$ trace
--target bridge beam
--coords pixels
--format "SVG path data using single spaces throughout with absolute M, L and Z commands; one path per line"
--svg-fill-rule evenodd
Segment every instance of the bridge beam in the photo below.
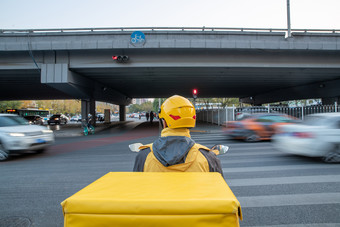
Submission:
M 67 64 L 41 64 L 41 83 L 46 84 L 67 94 L 75 98 L 80 99 L 88 99 L 92 97 L 92 93 L 94 88 L 90 80 L 70 71 Z
M 286 89 L 281 89 L 266 93 L 256 95 L 249 97 L 240 98 L 240 102 L 255 105 L 259 105 L 267 103 L 277 102 L 278 100 L 283 101 L 295 100 L 302 99 L 314 99 L 321 98 L 323 99 L 339 97 L 340 78 L 339 80 L 324 81 L 320 83 L 316 83 L 300 86 L 291 87 Z
M 100 83 L 87 78 L 79 74 L 73 72 L 69 70 L 68 64 L 41 64 L 41 83 L 46 84 L 56 89 L 61 91 L 66 94 L 77 99 L 82 99 L 86 100 L 95 98 L 99 101 L 109 102 L 114 104 L 123 105 L 127 105 L 131 103 L 132 99 L 129 97 L 107 86 Z

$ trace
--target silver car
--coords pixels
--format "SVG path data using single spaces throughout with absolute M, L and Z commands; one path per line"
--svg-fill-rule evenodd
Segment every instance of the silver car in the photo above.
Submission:
M 297 124 L 283 125 L 277 130 L 281 133 L 276 134 L 272 139 L 273 144 L 276 149 L 283 152 L 298 155 L 312 157 L 319 157 L 326 162 L 340 162 L 340 113 L 322 113 L 318 114 L 308 115 L 303 123 Z
M 22 117 L 12 114 L 0 114 L 0 161 L 7 160 L 10 154 L 15 153 L 22 153 L 26 151 L 35 151 L 39 153 L 43 152 L 48 146 L 54 142 L 54 136 L 53 131 L 44 126 L 30 125 L 29 122 Z

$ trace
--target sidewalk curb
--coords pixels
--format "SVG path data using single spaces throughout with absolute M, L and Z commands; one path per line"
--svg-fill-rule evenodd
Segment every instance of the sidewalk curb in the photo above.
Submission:
M 67 129 L 65 129 L 61 131 L 54 131 L 54 134 L 56 138 L 75 137 L 77 137 L 84 136 L 83 132 L 83 128 L 80 126 L 79 127 L 75 127 Z M 95 134 L 100 132 L 111 128 L 116 126 L 120 124 L 124 124 L 128 122 L 129 121 L 124 121 L 126 122 L 112 122 L 109 124 L 101 124 L 100 126 L 96 126 L 95 129 Z
M 55 138 L 77 137 L 81 137 L 84 136 L 83 131 L 83 130 L 80 125 L 69 125 L 66 127 L 62 127 L 61 130 L 55 130 L 54 132 Z M 222 132 L 222 128 L 217 128 L 213 126 L 215 125 L 205 124 L 199 124 L 194 128 L 190 129 L 190 133 L 217 133 Z M 98 124 L 95 128 L 95 134 L 107 130 L 117 127 L 118 131 L 120 127 L 125 125 L 134 121 L 128 121 L 120 122 L 116 121 L 118 122 L 112 122 L 108 124 L 106 123 L 102 123 Z M 141 122 L 135 126 L 133 127 L 139 127 L 139 125 L 143 125 L 143 124 L 148 127 L 152 127 L 146 122 Z M 154 124 L 155 128 L 156 128 L 158 124 Z

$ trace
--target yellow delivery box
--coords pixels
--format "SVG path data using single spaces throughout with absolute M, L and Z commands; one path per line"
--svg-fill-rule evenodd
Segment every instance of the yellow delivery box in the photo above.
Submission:
M 61 203 L 64 215 L 64 227 L 87 227 L 91 226 L 95 227 L 112 226 L 163 226 L 200 226 L 204 227 L 209 226 L 239 226 L 239 219 L 242 219 L 241 207 L 239 202 L 224 180 L 222 176 L 218 173 L 184 172 L 186 173 L 172 172 L 110 172 L 78 192 Z

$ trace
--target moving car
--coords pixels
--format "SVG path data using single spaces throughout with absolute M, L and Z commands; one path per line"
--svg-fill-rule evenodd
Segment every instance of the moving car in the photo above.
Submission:
M 54 142 L 54 133 L 45 126 L 31 125 L 30 126 L 29 122 L 22 117 L 17 115 L 9 114 L 0 114 L 0 161 L 7 160 L 10 154 L 15 153 L 20 153 L 33 150 L 39 153 L 43 152 L 48 146 Z
M 133 118 L 137 117 L 136 113 L 132 113 L 128 115 L 128 118 Z
M 225 128 L 224 130 L 227 136 L 231 139 L 240 139 L 249 142 L 254 142 L 264 140 L 270 140 L 271 138 L 276 132 L 279 125 L 295 123 L 297 119 L 284 114 L 266 113 L 260 114 L 253 114 L 248 116 L 248 117 L 238 121 L 230 121 L 224 124 Z
M 41 116 L 37 115 L 33 116 L 24 116 L 25 119 L 29 121 L 29 124 L 43 125 L 44 124 L 44 120 Z
M 298 124 L 284 125 L 279 128 L 280 133 L 276 134 L 273 138 L 273 145 L 278 150 L 287 153 L 311 157 L 321 157 L 324 162 L 340 162 L 340 113 L 321 113 L 317 114 L 308 115 L 302 123 Z
M 77 116 L 72 116 L 70 120 L 72 123 L 73 121 L 77 122 L 78 118 Z
M 48 125 L 53 124 L 66 124 L 69 120 L 65 115 L 61 114 L 54 114 L 54 116 L 53 114 L 47 122 L 48 122 Z
M 104 114 L 99 113 L 98 115 L 97 113 L 97 121 L 101 121 L 100 122 L 104 121 Z
M 49 119 L 51 115 L 46 115 L 48 116 L 43 117 L 44 122 L 47 122 Z

